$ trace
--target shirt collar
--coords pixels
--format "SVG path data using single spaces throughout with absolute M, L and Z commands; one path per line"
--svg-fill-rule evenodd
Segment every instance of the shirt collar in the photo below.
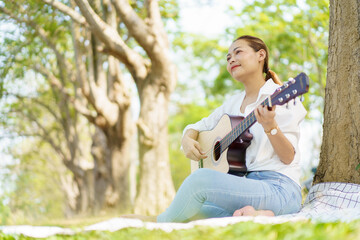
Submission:
M 260 97 L 262 95 L 269 95 L 273 94 L 276 89 L 280 87 L 280 85 L 274 83 L 274 82 L 271 78 L 269 79 L 265 82 L 265 83 L 260 89 L 258 96 Z

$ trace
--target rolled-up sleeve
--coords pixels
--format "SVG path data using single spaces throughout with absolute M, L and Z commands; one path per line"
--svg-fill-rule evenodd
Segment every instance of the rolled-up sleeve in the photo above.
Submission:
M 199 132 L 204 131 L 210 130 L 214 128 L 215 127 L 217 123 L 225 112 L 225 107 L 226 109 L 227 102 L 225 102 L 225 103 L 217 108 L 207 117 L 203 118 L 199 121 L 193 124 L 190 124 L 185 127 L 183 131 L 183 135 L 185 134 L 188 129 L 193 129 Z

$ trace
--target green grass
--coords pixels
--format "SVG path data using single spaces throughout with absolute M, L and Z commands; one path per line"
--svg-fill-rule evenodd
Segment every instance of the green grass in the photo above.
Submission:
M 82 232 L 72 236 L 58 235 L 44 239 L 53 240 L 64 239 L 71 240 L 114 239 L 135 240 L 139 239 L 154 240 L 164 239 L 179 240 L 228 240 L 239 239 L 274 240 L 283 239 L 290 240 L 295 239 L 308 240 L 329 240 L 333 239 L 340 240 L 353 240 L 360 239 L 360 221 L 355 221 L 348 223 L 337 222 L 329 223 L 313 223 L 309 221 L 301 222 L 290 222 L 279 224 L 262 224 L 251 222 L 242 222 L 225 227 L 218 227 L 198 226 L 191 229 L 181 230 L 175 230 L 169 233 L 161 230 L 148 230 L 144 228 L 126 228 L 113 233 L 104 231 Z M 17 239 L 34 239 L 29 237 L 4 235 L 3 233 L 0 233 L 0 239 L 5 239 L 10 240 Z

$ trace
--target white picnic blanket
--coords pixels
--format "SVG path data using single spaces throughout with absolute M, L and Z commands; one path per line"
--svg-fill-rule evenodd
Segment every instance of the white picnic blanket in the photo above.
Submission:
M 137 219 L 119 218 L 115 218 L 85 227 L 77 231 L 67 228 L 39 226 L 0 226 L 0 230 L 6 234 L 22 234 L 29 237 L 42 238 L 58 234 L 74 234 L 79 231 L 117 231 L 124 228 L 133 227 L 145 228 L 150 230 L 155 229 L 161 229 L 168 232 L 180 229 L 188 229 L 198 225 L 211 226 L 225 226 L 245 221 L 251 221 L 263 224 L 275 224 L 287 222 L 308 220 L 324 222 L 328 222 L 339 221 L 348 222 L 353 220 L 360 219 L 360 184 L 329 182 L 314 185 L 310 190 L 300 212 L 298 213 L 272 217 L 259 216 L 255 217 L 238 217 L 216 218 L 193 221 L 188 223 L 158 223 L 144 222 Z

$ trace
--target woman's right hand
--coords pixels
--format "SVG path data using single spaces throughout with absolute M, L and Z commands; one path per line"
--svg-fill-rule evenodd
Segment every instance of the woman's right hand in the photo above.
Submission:
M 183 151 L 186 157 L 191 159 L 194 160 L 199 161 L 199 160 L 207 158 L 207 155 L 204 154 L 200 146 L 199 142 L 194 139 L 194 134 L 185 134 L 182 140 L 182 144 Z M 197 135 L 196 133 L 196 137 L 197 139 Z

